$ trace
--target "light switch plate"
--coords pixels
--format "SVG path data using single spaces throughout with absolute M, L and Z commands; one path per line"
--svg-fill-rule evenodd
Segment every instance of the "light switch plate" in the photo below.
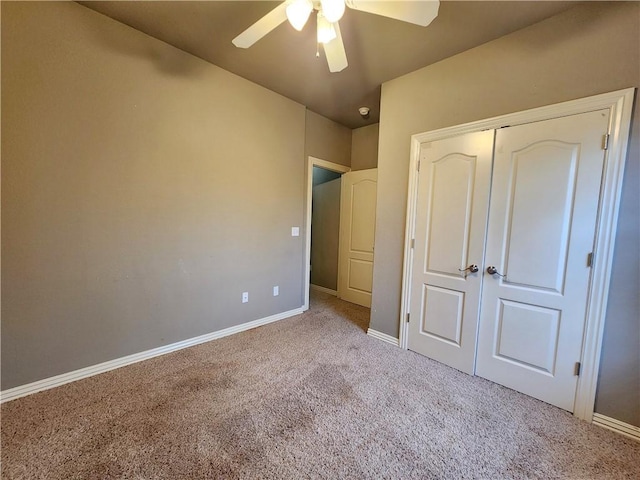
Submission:
M 248 303 L 249 299 L 249 293 L 247 292 L 243 292 L 242 295 L 242 303 Z
M 300 235 L 300 228 L 298 227 L 292 227 L 291 231 L 291 235 L 294 237 L 296 237 Z
M 278 296 L 279 294 L 279 286 L 273 286 L 273 296 Z

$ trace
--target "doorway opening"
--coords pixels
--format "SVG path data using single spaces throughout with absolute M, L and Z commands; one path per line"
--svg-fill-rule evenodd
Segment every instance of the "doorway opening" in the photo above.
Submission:
M 337 296 L 338 284 L 338 258 L 340 219 L 341 176 L 350 171 L 349 167 L 309 156 L 307 164 L 307 191 L 305 223 L 305 257 L 304 310 L 309 310 L 309 302 L 310 288 Z
M 307 168 L 307 197 L 305 227 L 305 296 L 304 310 L 309 309 L 310 290 L 314 290 L 314 300 L 318 300 L 317 296 L 333 295 L 335 301 L 329 302 L 338 310 L 347 313 L 355 313 L 355 309 L 365 308 L 360 314 L 370 317 L 373 264 L 377 179 L 377 169 L 366 169 L 352 172 L 350 168 L 315 158 L 309 157 Z
M 313 166 L 312 181 L 311 238 L 310 269 L 310 288 L 337 296 L 338 286 L 338 261 L 340 221 L 341 181 L 342 173 L 330 170 L 317 166 Z

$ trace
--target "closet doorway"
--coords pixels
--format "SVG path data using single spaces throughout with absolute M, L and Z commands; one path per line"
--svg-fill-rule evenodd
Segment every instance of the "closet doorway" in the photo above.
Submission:
M 611 260 L 633 90 L 589 98 L 413 137 L 414 162 L 410 182 L 403 301 L 407 321 L 401 328 L 401 345 L 471 374 L 476 374 L 575 413 L 582 418 L 591 419 Z

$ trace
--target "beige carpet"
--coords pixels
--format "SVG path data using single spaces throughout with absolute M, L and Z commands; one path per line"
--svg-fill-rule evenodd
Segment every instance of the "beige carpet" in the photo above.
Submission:
M 378 479 L 443 478 L 542 478 L 609 479 L 640 478 L 640 444 L 573 418 L 570 414 L 479 378 L 467 376 L 435 362 L 364 335 L 369 310 L 319 294 L 312 299 L 312 309 L 304 315 L 103 374 L 2 405 L 2 479 L 76 479 L 325 478 Z

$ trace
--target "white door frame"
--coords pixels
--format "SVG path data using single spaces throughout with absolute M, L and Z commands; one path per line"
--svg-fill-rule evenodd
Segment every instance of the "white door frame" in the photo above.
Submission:
M 309 310 L 310 269 L 311 247 L 311 227 L 312 207 L 313 185 L 313 167 L 315 166 L 343 174 L 352 171 L 350 167 L 309 156 L 307 160 L 306 198 L 305 209 L 305 224 L 304 228 L 305 242 L 304 267 L 305 271 L 304 290 L 304 296 L 303 311 Z
M 609 139 L 603 175 L 594 249 L 594 259 L 589 293 L 581 362 L 581 371 L 578 383 L 574 408 L 574 415 L 579 418 L 591 422 L 593 418 L 596 391 L 614 248 L 624 167 L 626 158 L 635 88 L 630 88 L 613 92 L 547 106 L 418 134 L 411 136 L 411 149 L 405 234 L 400 322 L 400 347 L 406 349 L 408 330 L 404 320 L 409 312 L 413 255 L 411 244 L 414 234 L 418 175 L 417 168 L 420 157 L 420 144 L 487 129 L 496 129 L 609 108 L 610 112 Z

